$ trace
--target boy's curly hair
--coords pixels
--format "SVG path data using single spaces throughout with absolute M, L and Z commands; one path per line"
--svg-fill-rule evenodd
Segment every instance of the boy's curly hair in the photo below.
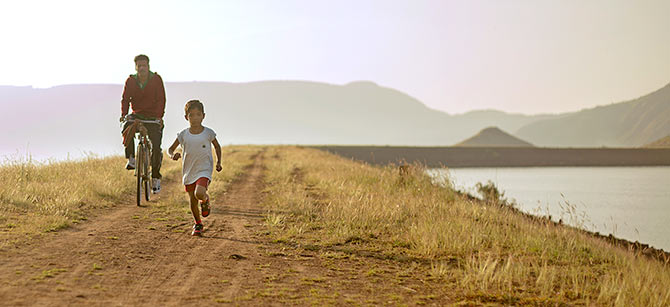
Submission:
M 194 109 L 198 109 L 199 110 L 204 114 L 204 107 L 202 103 L 198 100 L 191 100 L 187 102 L 184 109 L 185 111 L 185 115 L 188 116 L 190 110 Z

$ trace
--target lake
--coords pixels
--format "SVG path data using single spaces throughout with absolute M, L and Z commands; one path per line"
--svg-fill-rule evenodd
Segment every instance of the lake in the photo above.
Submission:
M 558 167 L 506 168 L 470 168 L 432 169 L 427 172 L 436 179 L 445 173 L 456 189 L 479 197 L 475 187 L 476 183 L 492 181 L 508 200 L 515 200 L 518 209 L 537 215 L 551 215 L 554 221 L 561 219 L 568 224 L 633 241 L 638 241 L 670 252 L 670 167 Z

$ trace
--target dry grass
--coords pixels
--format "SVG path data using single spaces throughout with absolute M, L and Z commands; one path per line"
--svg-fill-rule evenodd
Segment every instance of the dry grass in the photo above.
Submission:
M 91 209 L 108 207 L 120 201 L 124 196 L 132 194 L 134 181 L 128 179 L 127 171 L 123 168 L 125 160 L 119 157 L 99 159 L 92 158 L 84 160 L 41 164 L 29 161 L 6 161 L 0 168 L 0 247 L 12 242 L 19 242 L 34 235 L 57 230 L 86 219 Z
M 434 185 L 421 167 L 415 165 L 402 177 L 394 166 L 379 168 L 357 163 L 316 150 L 292 147 L 273 147 L 268 152 L 266 179 L 268 183 L 266 202 L 269 212 L 266 221 L 270 232 L 276 241 L 328 249 L 344 246 L 371 251 L 391 257 L 415 259 L 428 265 L 435 279 L 463 302 L 510 304 L 572 304 L 628 306 L 665 306 L 670 304 L 670 289 L 663 285 L 670 285 L 670 270 L 659 263 L 632 254 L 567 228 L 530 220 L 504 208 L 483 205 L 460 197 L 451 188 Z
M 270 147 L 265 156 L 267 186 L 264 201 L 268 208 L 266 220 L 270 235 L 274 240 L 346 259 L 349 253 L 363 251 L 404 264 L 395 282 L 428 272 L 432 278 L 420 280 L 432 288 L 439 287 L 455 302 L 482 304 L 569 304 L 629 306 L 670 306 L 670 270 L 657 262 L 624 251 L 570 229 L 530 220 L 503 208 L 476 203 L 461 197 L 448 187 L 434 185 L 421 167 L 414 166 L 402 177 L 394 167 L 379 168 L 361 164 L 316 150 L 292 147 Z M 27 162 L 5 162 L 0 168 L 0 248 L 19 243 L 41 234 L 61 229 L 90 218 L 100 209 L 121 205 L 134 205 L 134 177 L 123 169 L 124 158 L 114 157 L 43 165 Z M 165 159 L 163 168 L 164 182 L 178 185 L 162 191 L 161 201 L 152 203 L 146 216 L 132 217 L 139 219 L 159 219 L 169 224 L 191 221 L 187 200 L 180 183 L 181 164 Z M 260 147 L 224 147 L 223 173 L 215 173 L 210 190 L 213 197 L 221 196 L 244 168 L 252 163 L 252 157 Z M 372 267 L 368 272 L 372 279 L 378 274 Z
M 80 161 L 41 163 L 20 160 L 6 161 L 0 166 L 0 248 L 23 243 L 36 236 L 66 228 L 73 224 L 88 220 L 100 209 L 112 207 L 116 205 L 134 205 L 135 179 L 131 172 L 124 169 L 125 159 L 121 157 L 91 158 Z M 214 173 L 210 191 L 214 196 L 224 193 L 231 181 L 242 172 L 244 167 L 252 163 L 251 156 L 258 152 L 258 148 L 241 146 L 223 147 L 222 173 Z M 153 215 L 170 216 L 174 218 L 189 219 L 190 214 L 187 197 L 182 189 L 164 190 L 161 202 L 151 202 Z M 162 171 L 164 185 L 171 182 L 181 185 L 181 161 L 175 162 L 164 157 Z

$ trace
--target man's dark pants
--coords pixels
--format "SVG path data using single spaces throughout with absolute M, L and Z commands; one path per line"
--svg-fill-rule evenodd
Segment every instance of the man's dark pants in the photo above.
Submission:
M 152 150 L 151 160 L 152 170 L 152 178 L 162 179 L 160 172 L 162 162 L 162 153 L 161 144 L 162 140 L 163 128 L 158 124 L 146 124 L 142 124 L 147 128 L 148 134 L 152 144 L 153 149 Z M 128 147 L 125 148 L 125 154 L 126 158 L 133 157 L 135 156 L 135 139 L 131 137 Z M 122 131 L 124 131 L 130 123 L 127 122 L 123 127 Z

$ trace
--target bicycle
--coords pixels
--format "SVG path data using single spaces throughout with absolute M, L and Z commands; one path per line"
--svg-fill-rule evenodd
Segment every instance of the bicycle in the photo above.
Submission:
M 122 124 L 131 123 L 123 132 L 125 138 L 136 137 L 137 147 L 135 153 L 136 158 L 135 175 L 137 179 L 137 189 L 136 196 L 137 206 L 141 206 L 142 193 L 142 189 L 144 189 L 144 197 L 146 201 L 150 201 L 150 192 L 152 188 L 151 171 L 151 163 L 152 143 L 148 135 L 148 131 L 144 124 L 162 124 L 160 120 L 142 120 L 137 118 L 131 114 L 127 115 Z

